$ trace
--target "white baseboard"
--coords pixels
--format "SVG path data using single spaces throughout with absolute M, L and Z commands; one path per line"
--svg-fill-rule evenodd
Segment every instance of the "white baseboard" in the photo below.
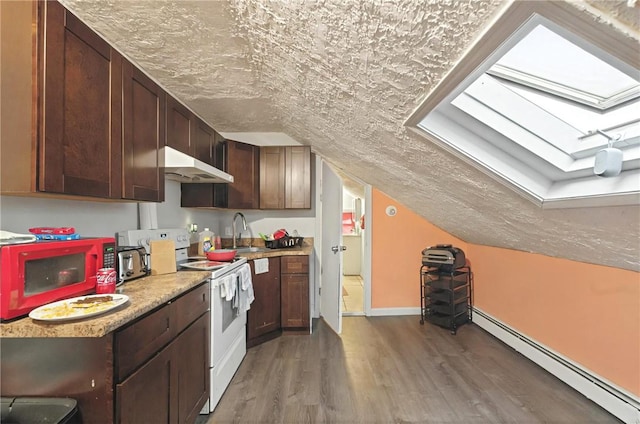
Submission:
M 598 376 L 567 358 L 523 335 L 488 314 L 474 307 L 473 322 L 477 325 L 540 366 L 624 422 L 632 424 L 640 424 L 640 398 Z
M 370 311 L 369 316 L 390 316 L 413 315 L 421 315 L 421 311 L 420 307 L 402 307 L 400 308 L 372 308 Z

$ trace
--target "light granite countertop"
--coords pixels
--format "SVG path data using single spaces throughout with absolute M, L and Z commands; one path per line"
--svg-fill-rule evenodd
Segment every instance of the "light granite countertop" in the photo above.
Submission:
M 101 337 L 113 331 L 200 284 L 210 276 L 210 272 L 204 271 L 181 271 L 174 273 L 145 277 L 129 281 L 122 285 L 122 293 L 129 297 L 128 302 L 118 308 L 104 314 L 84 319 L 55 323 L 36 321 L 28 317 L 13 322 L 0 324 L 0 338 L 56 337 Z
M 129 297 L 129 301 L 120 307 L 102 315 L 78 320 L 55 323 L 36 321 L 28 317 L 7 323 L 0 323 L 0 338 L 54 337 L 101 337 L 115 330 L 198 285 L 210 276 L 210 272 L 204 271 L 182 271 L 174 273 L 144 277 L 124 283 L 121 292 Z M 244 252 L 238 254 L 250 260 L 272 257 L 312 255 L 313 249 L 313 244 L 305 243 L 300 247 L 261 250 L 257 252 Z
M 313 246 L 304 245 L 301 247 L 297 247 L 277 249 L 273 249 L 261 250 L 257 252 L 239 252 L 237 256 L 242 256 L 247 258 L 249 260 L 264 258 L 286 256 L 300 256 L 311 255 L 313 251 Z

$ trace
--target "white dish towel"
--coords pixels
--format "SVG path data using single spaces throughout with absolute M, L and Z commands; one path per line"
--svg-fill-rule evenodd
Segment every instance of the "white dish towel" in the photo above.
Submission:
M 234 273 L 229 274 L 229 275 L 222 277 L 219 284 L 220 288 L 220 293 L 221 297 L 227 301 L 232 301 L 236 293 L 237 285 L 237 280 L 238 276 Z
M 255 300 L 253 287 L 252 282 L 251 269 L 249 264 L 245 264 L 240 267 L 238 271 L 239 281 L 239 301 L 238 308 L 240 313 L 247 312 L 250 308 L 250 304 Z

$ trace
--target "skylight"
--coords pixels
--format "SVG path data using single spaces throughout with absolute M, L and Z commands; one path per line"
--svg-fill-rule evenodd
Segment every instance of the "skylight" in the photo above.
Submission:
M 541 24 L 539 24 L 494 64 L 487 73 L 539 90 L 602 110 L 606 110 L 640 96 L 640 83 L 636 80 L 603 60 L 588 52 Z
M 578 11 L 559 2 L 515 2 L 432 93 L 406 123 L 412 129 L 543 207 L 565 207 L 640 204 L 640 62 L 637 53 L 639 42 L 611 34 L 611 28 L 600 28 Z M 622 172 L 617 176 L 605 178 L 594 175 L 595 154 L 607 146 L 621 150 L 623 157 Z M 568 19 L 571 23 L 573 33 L 561 27 Z M 616 52 L 608 51 L 615 45 Z

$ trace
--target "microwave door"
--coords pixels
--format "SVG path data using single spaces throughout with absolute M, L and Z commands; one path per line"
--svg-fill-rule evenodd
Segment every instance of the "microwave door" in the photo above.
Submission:
M 24 296 L 31 296 L 49 291 L 53 289 L 71 285 L 85 281 L 85 254 L 81 252 L 68 255 L 57 256 L 33 259 L 24 262 Z

